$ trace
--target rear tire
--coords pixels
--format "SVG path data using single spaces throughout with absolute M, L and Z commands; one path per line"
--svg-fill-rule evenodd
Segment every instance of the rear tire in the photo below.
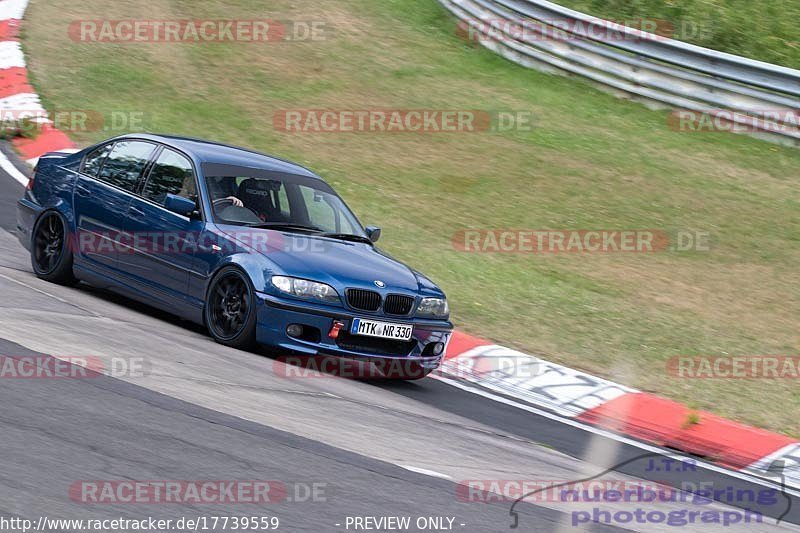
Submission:
M 217 342 L 226 346 L 246 350 L 254 348 L 256 344 L 256 302 L 255 291 L 248 277 L 236 267 L 224 267 L 214 278 L 209 286 L 204 313 L 206 325 L 211 335 Z
M 73 272 L 73 255 L 70 245 L 70 241 L 66 221 L 57 211 L 48 211 L 39 217 L 32 232 L 31 253 L 31 262 L 34 273 L 39 278 L 53 283 L 65 285 L 74 285 L 78 281 Z

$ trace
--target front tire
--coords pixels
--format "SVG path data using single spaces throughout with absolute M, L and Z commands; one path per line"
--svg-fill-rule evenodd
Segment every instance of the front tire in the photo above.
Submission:
M 225 267 L 213 278 L 208 291 L 204 313 L 206 325 L 211 335 L 218 343 L 234 348 L 247 350 L 256 347 L 256 303 L 255 292 L 249 278 L 236 267 Z
M 33 270 L 36 276 L 49 282 L 65 285 L 73 285 L 78 282 L 73 273 L 73 254 L 69 244 L 70 240 L 68 235 L 66 221 L 57 211 L 47 211 L 39 218 L 34 227 L 31 248 L 31 262 Z

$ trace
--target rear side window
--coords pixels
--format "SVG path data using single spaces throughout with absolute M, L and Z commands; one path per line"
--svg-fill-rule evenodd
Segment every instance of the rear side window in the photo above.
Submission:
M 133 193 L 144 170 L 155 148 L 155 144 L 137 141 L 122 141 L 116 143 L 104 163 L 100 171 L 99 179 Z
M 82 172 L 87 175 L 96 178 L 101 167 L 113 146 L 113 142 L 100 147 L 91 152 L 85 159 Z
M 143 192 L 143 196 L 158 203 L 163 203 L 168 193 L 194 199 L 197 196 L 194 171 L 190 162 L 185 156 L 168 149 L 164 149 L 153 166 Z

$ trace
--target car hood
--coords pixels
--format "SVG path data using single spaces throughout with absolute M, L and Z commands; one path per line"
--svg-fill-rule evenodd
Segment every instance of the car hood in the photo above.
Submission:
M 221 230 L 247 245 L 252 250 L 264 256 L 276 266 L 275 273 L 323 282 L 340 289 L 348 287 L 376 287 L 375 281 L 384 283 L 387 290 L 398 290 L 419 293 L 421 288 L 417 274 L 406 265 L 367 243 L 345 241 L 297 233 L 263 229 L 246 229 L 248 241 L 243 237 L 242 227 L 222 226 Z

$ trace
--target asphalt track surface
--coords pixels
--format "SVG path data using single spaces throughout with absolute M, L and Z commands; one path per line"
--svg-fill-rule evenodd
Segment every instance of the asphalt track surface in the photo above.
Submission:
M 433 379 L 416 382 L 367 383 L 334 377 L 287 377 L 287 368 L 273 356 L 230 349 L 214 343 L 201 328 L 121 297 L 86 286 L 67 288 L 46 283 L 32 276 L 27 253 L 15 239 L 15 205 L 23 187 L 0 170 L 0 355 L 11 357 L 96 357 L 143 363 L 144 371 L 69 379 L 0 379 L 0 517 L 80 519 L 278 516 L 282 531 L 346 531 L 348 517 L 410 516 L 413 532 L 419 517 L 453 517 L 453 531 L 510 531 L 510 501 L 465 502 L 456 497 L 459 480 L 576 480 L 599 475 L 604 480 L 656 479 L 669 482 L 713 482 L 717 487 L 744 486 L 748 483 L 702 467 L 696 472 L 645 473 L 648 456 L 641 449 L 500 403 Z M 126 503 L 86 503 L 70 497 L 70 487 L 83 480 L 274 480 L 288 489 L 288 498 L 271 504 Z M 592 509 L 593 504 L 539 502 L 518 504 L 519 531 L 674 531 L 676 527 L 649 523 L 573 525 L 573 512 Z M 694 524 L 680 528 L 691 531 L 798 531 L 796 501 L 781 525 L 766 517 L 763 524 L 731 525 Z M 687 509 L 687 504 L 660 502 L 640 506 L 668 513 Z M 701 506 L 702 511 L 733 511 L 732 507 L 716 503 Z M 764 514 L 783 515 L 785 503 L 766 510 Z M 604 474 L 605 469 L 625 461 L 628 465 Z M 317 497 L 309 499 L 307 488 L 317 486 Z M 611 509 L 629 509 L 640 505 L 628 504 Z

